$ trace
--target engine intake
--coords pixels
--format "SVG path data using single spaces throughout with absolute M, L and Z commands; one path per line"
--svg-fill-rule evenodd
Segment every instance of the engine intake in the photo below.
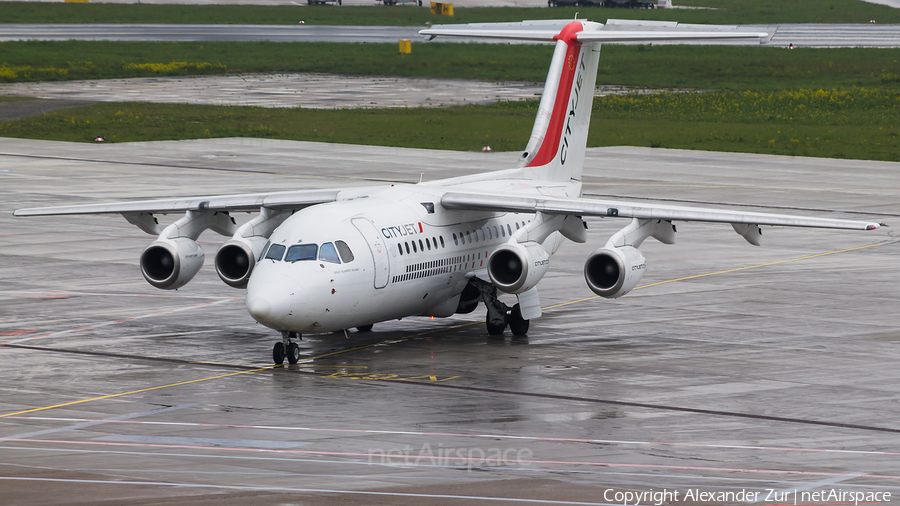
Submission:
M 516 294 L 521 293 L 535 286 L 546 273 L 550 264 L 548 252 L 539 244 L 535 242 L 517 243 L 511 242 L 498 247 L 491 255 L 488 261 L 488 273 L 494 285 L 500 290 L 507 293 Z
M 203 265 L 205 256 L 203 251 L 199 244 L 189 238 L 182 237 L 174 239 L 158 240 L 146 247 L 140 256 L 140 263 L 142 274 L 151 285 L 161 289 L 177 289 L 188 283 L 197 273 Z
M 215 257 L 215 267 L 220 278 L 228 285 L 237 288 L 246 288 L 250 275 L 266 242 L 266 238 L 254 236 L 250 238 L 233 239 L 225 243 L 218 251 Z
M 646 267 L 645 259 L 638 249 L 629 246 L 614 248 L 599 248 L 590 255 L 585 263 L 584 270 L 585 279 L 589 287 L 595 294 L 607 298 L 617 298 L 631 291 L 635 287 L 642 277 Z

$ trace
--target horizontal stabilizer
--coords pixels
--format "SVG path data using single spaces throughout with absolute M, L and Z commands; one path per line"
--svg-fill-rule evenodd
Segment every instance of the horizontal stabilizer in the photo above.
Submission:
M 734 25 L 680 25 L 674 22 L 632 22 L 624 20 L 609 20 L 606 25 L 589 22 L 582 22 L 583 30 L 576 33 L 577 42 L 641 42 L 720 39 L 768 39 L 769 34 L 755 29 L 742 30 Z M 429 40 L 439 36 L 517 40 L 523 41 L 548 42 L 556 41 L 562 27 L 572 20 L 553 20 L 542 22 L 526 21 L 519 23 L 484 23 L 449 25 L 436 25 L 418 32 Z

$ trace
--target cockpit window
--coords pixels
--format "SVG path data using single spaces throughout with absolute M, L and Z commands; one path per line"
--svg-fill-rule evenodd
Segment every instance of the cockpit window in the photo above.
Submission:
M 292 262 L 306 260 L 315 260 L 318 247 L 316 244 L 301 244 L 297 245 L 293 245 L 289 249 L 284 261 L 288 262 Z
M 319 252 L 319 260 L 334 263 L 340 264 L 340 260 L 337 252 L 333 244 L 329 242 L 322 245 Z
M 353 261 L 354 257 L 352 252 L 347 244 L 343 241 L 336 241 L 335 245 L 337 249 L 340 254 L 340 256 L 344 263 L 348 263 Z M 407 251 L 408 253 L 408 246 Z
M 270 259 L 274 260 L 279 261 L 281 260 L 285 250 L 286 249 L 284 245 L 276 244 L 272 244 L 269 248 L 265 256 L 266 259 Z
M 261 251 L 260 255 L 257 261 L 260 261 L 265 258 L 265 256 L 271 243 L 272 242 L 268 241 L 267 242 L 264 247 Z

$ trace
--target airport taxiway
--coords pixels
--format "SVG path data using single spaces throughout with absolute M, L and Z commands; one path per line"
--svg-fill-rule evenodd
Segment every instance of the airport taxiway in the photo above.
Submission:
M 207 41 L 339 42 L 346 43 L 394 43 L 403 38 L 422 44 L 422 36 L 417 32 L 425 27 L 405 26 L 337 26 L 302 24 L 270 25 L 246 25 L 152 24 L 44 24 L 12 23 L 0 25 L 0 41 L 35 40 L 93 40 L 170 42 Z M 774 35 L 763 45 L 781 47 L 900 47 L 900 27 L 889 24 L 772 24 L 768 25 L 725 25 L 741 31 L 766 32 Z M 756 39 L 745 40 L 658 41 L 653 44 L 731 45 L 760 45 Z M 438 37 L 433 43 L 458 42 L 511 43 L 503 40 Z
M 648 269 L 639 290 L 617 301 L 593 298 L 582 277 L 583 260 L 626 222 L 592 219 L 588 244 L 564 244 L 539 288 L 546 315 L 533 323 L 528 338 L 488 339 L 478 312 L 441 320 L 413 318 L 376 325 L 374 332 L 304 336 L 302 364 L 275 368 L 268 363 L 275 333 L 252 322 L 241 292 L 218 281 L 211 258 L 224 239 L 207 231 L 201 238 L 208 263 L 193 282 L 177 292 L 158 291 L 143 281 L 137 263 L 141 251 L 152 239 L 116 216 L 13 219 L 14 208 L 171 196 L 413 182 L 511 166 L 518 153 L 470 153 L 249 139 L 232 139 L 97 145 L 0 138 L 0 344 L 0 485 L 4 504 L 494 504 L 608 504 L 621 491 L 679 491 L 679 504 L 711 504 L 683 499 L 689 491 L 719 492 L 826 491 L 900 494 L 900 260 L 895 227 L 870 232 L 764 229 L 764 247 L 751 247 L 728 226 L 678 223 L 678 244 L 644 243 Z M 621 147 L 589 149 L 584 177 L 586 194 L 719 205 L 731 204 L 750 210 L 878 220 L 900 225 L 900 164 Z

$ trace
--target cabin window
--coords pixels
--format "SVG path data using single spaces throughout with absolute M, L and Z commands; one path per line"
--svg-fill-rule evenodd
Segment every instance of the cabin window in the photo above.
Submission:
M 434 237 L 432 237 L 432 242 L 434 246 L 435 249 L 439 248 L 438 247 L 438 242 L 436 238 Z
M 501 232 L 502 237 L 506 237 L 506 232 L 502 224 L 499 228 L 500 234 Z
M 458 237 L 456 233 L 453 233 L 452 237 L 453 237 L 454 243 L 457 247 L 459 244 L 459 242 Z
M 399 253 L 402 257 L 403 254 L 403 245 L 398 243 L 398 247 Z
M 499 238 L 500 236 L 499 231 L 496 225 L 494 227 L 494 234 L 496 238 Z
M 410 254 L 410 247 L 408 242 L 405 242 L 405 249 L 407 254 Z
M 485 233 L 484 229 L 482 229 L 480 230 L 481 240 L 484 241 L 485 239 Z
M 516 223 L 516 230 L 519 230 L 520 228 L 519 223 Z
M 265 258 L 274 260 L 279 261 L 281 260 L 283 255 L 286 248 L 284 245 L 276 244 L 272 244 L 266 254 Z
M 475 242 L 479 242 L 479 240 L 478 231 L 477 230 L 473 231 L 473 233 Z
M 412 241 L 412 248 L 414 253 L 418 252 L 415 241 Z
M 444 241 L 443 236 L 439 236 L 441 248 L 445 248 L 445 244 Z
M 491 230 L 489 226 L 485 227 L 487 230 L 487 239 L 489 240 L 493 238 Z
M 432 249 L 431 242 L 427 237 L 425 241 L 426 243 L 427 249 L 430 251 Z
M 329 242 L 322 245 L 319 252 L 319 260 L 327 262 L 340 264 L 340 259 L 336 250 L 333 244 Z
M 303 261 L 308 260 L 315 260 L 318 248 L 316 244 L 300 244 L 298 245 L 294 245 L 289 248 L 284 260 L 287 262 Z M 333 246 L 332 247 L 332 251 L 334 251 Z
M 339 253 L 343 263 L 348 263 L 354 261 L 354 256 L 351 250 L 347 244 L 343 241 L 336 241 L 335 245 Z
M 466 242 L 470 243 L 472 242 L 471 233 L 468 231 L 466 231 Z

